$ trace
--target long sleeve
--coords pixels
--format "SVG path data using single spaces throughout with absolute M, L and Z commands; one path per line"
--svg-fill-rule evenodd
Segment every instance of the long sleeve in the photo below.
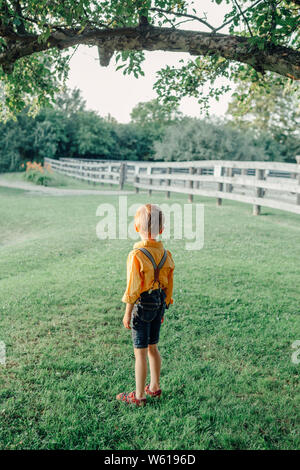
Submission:
M 166 288 L 165 289 L 166 297 L 165 301 L 167 305 L 172 304 L 173 304 L 173 300 L 172 296 L 173 292 L 173 278 L 174 268 L 171 268 L 168 275 L 168 284 Z
M 129 253 L 127 261 L 127 285 L 126 289 L 122 298 L 122 302 L 127 303 L 133 304 L 139 297 L 142 289 L 143 283 L 143 276 L 140 270 L 140 264 L 138 259 L 133 250 L 132 252 Z
M 170 267 L 168 275 L 168 282 L 166 287 L 164 290 L 166 294 L 166 298 L 165 300 L 168 307 L 169 304 L 173 304 L 173 300 L 172 296 L 173 292 L 173 277 L 175 266 L 175 264 L 171 254 L 169 250 L 167 250 L 168 256 L 170 260 Z

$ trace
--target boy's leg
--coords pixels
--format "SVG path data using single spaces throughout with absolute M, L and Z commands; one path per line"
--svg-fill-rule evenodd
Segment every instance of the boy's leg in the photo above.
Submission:
M 161 361 L 161 357 L 158 349 L 157 344 L 150 344 L 148 347 L 148 354 L 150 369 L 151 378 L 150 387 L 150 391 L 155 392 L 160 389 L 160 379 Z
M 145 398 L 145 387 L 147 372 L 147 348 L 134 348 L 135 360 L 135 367 L 136 389 L 136 396 L 138 399 Z

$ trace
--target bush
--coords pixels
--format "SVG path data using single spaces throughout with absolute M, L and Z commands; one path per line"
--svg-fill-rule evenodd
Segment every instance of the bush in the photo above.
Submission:
M 257 133 L 254 129 L 240 129 L 233 126 L 231 122 L 214 119 L 214 120 L 190 118 L 185 117 L 180 123 L 168 127 L 162 140 L 153 143 L 156 151 L 155 156 L 156 160 L 174 161 L 205 160 L 272 161 L 284 161 L 284 145 L 277 142 L 270 133 L 266 132 Z
M 45 166 L 47 167 L 42 167 L 41 163 L 27 161 L 26 166 L 26 170 L 24 174 L 24 178 L 28 181 L 29 181 L 38 185 L 48 186 L 51 184 L 53 177 L 52 178 L 52 173 L 50 165 Z

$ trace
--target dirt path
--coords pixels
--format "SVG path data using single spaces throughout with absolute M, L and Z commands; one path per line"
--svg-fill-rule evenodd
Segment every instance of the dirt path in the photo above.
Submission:
M 12 182 L 0 178 L 0 186 L 11 188 L 20 189 L 36 193 L 42 194 L 46 194 L 54 196 L 69 196 L 80 195 L 125 195 L 134 194 L 134 191 L 114 190 L 100 190 L 78 189 L 64 189 L 52 187 L 47 187 L 26 182 L 22 182 L 16 181 Z

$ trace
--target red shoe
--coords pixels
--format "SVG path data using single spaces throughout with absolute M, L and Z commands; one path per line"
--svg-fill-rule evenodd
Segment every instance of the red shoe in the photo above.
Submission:
M 160 389 L 155 392 L 152 392 L 150 389 L 150 388 L 148 384 L 145 388 L 145 393 L 150 396 L 153 397 L 160 397 L 162 392 L 162 390 Z
M 136 397 L 136 393 L 134 390 L 133 392 L 127 393 L 121 393 L 116 396 L 116 399 L 123 402 L 130 404 L 136 404 L 136 406 L 142 406 L 146 405 L 147 398 L 137 399 Z

